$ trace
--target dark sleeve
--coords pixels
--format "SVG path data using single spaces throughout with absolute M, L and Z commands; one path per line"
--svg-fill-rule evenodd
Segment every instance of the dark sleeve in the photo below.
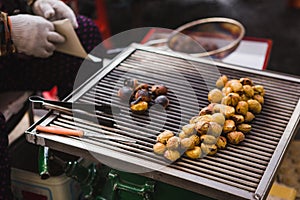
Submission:
M 2 6 L 1 10 L 9 14 L 7 15 L 21 14 L 32 13 L 31 8 L 28 4 L 28 1 L 26 0 L 0 0 L 2 2 Z

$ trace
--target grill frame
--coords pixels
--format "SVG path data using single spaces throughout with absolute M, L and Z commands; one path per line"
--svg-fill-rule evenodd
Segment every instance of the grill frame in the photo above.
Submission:
M 68 138 L 59 136 L 43 134 L 36 134 L 35 126 L 39 124 L 43 125 L 47 125 L 55 118 L 57 113 L 53 111 L 50 112 L 26 131 L 26 137 L 29 142 L 66 152 L 87 158 L 93 159 L 88 151 L 96 152 L 99 156 L 100 160 L 110 161 L 116 164 L 116 169 L 119 165 L 126 164 L 130 164 L 134 167 L 140 168 L 145 166 L 156 171 L 143 174 L 144 176 L 173 185 L 187 189 L 197 193 L 219 199 L 265 199 L 271 186 L 277 170 L 289 144 L 293 137 L 299 124 L 300 108 L 300 99 L 297 104 L 283 133 L 264 173 L 255 192 L 250 192 L 222 183 L 202 177 L 196 177 L 186 172 L 169 167 L 163 167 L 159 164 L 150 162 L 142 165 L 137 164 L 138 158 L 133 158 L 129 155 L 125 156 L 121 154 L 117 157 L 116 152 L 110 151 L 97 145 L 91 145 L 90 143 L 74 138 Z M 143 45 L 133 44 L 114 59 L 107 67 L 100 70 L 96 73 L 77 89 L 72 92 L 65 100 L 71 102 L 75 101 L 81 97 L 86 91 L 94 85 L 96 81 L 100 80 L 108 74 L 124 60 L 137 50 L 145 51 L 173 57 L 179 57 L 185 59 L 210 65 L 211 61 L 199 58 L 190 57 L 189 55 L 176 54 L 149 47 Z M 259 71 L 214 61 L 214 65 L 234 70 L 248 72 L 272 78 L 280 79 L 298 83 L 300 83 L 300 79 L 298 78 L 266 71 Z M 89 145 L 88 150 L 87 149 L 85 145 Z

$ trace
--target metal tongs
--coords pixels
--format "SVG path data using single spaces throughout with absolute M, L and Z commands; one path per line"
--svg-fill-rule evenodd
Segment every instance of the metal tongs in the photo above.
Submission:
M 28 98 L 32 102 L 35 109 L 43 109 L 54 110 L 59 111 L 65 113 L 73 113 L 80 114 L 81 117 L 85 118 L 86 115 L 91 114 L 92 111 L 100 111 L 106 114 L 112 115 L 112 109 L 114 114 L 120 114 L 120 108 L 106 104 L 94 104 L 66 102 L 59 101 L 47 100 L 41 97 L 37 96 L 32 96 Z M 90 132 L 89 131 L 77 130 L 67 128 L 63 128 L 50 126 L 45 126 L 37 125 L 36 130 L 40 132 L 49 133 L 59 135 L 82 137 L 92 137 L 101 139 L 105 139 L 118 141 L 123 142 L 135 143 L 136 141 L 128 138 L 108 135 Z M 113 120 L 108 120 L 102 119 L 98 122 L 103 125 L 112 126 L 114 122 Z
M 120 108 L 110 105 L 101 103 L 93 104 L 84 103 L 70 102 L 47 100 L 39 96 L 32 96 L 28 99 L 33 103 L 33 107 L 36 109 L 44 109 L 55 110 L 63 112 L 68 112 L 68 113 L 76 111 L 77 112 L 83 111 L 86 112 L 96 111 L 100 111 L 106 114 L 112 114 L 112 110 L 114 114 L 119 114 L 120 112 Z

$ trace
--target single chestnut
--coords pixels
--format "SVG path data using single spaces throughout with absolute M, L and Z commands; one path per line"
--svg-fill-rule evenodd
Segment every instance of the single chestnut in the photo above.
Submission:
M 131 104 L 130 108 L 132 112 L 139 114 L 145 113 L 147 111 L 148 107 L 148 103 L 145 101 L 141 101 L 135 104 Z
M 163 106 L 165 109 L 169 104 L 169 100 L 165 95 L 161 95 L 157 97 L 156 98 L 154 101 L 155 104 L 159 104 Z
M 245 77 L 241 78 L 240 79 L 240 83 L 243 85 L 248 85 L 252 86 L 253 85 L 253 81 L 249 78 Z
M 143 83 L 139 84 L 137 87 L 136 86 L 134 90 L 135 92 L 142 89 L 146 89 L 147 90 L 149 86 L 147 85 L 149 84 Z
M 154 153 L 158 154 L 162 154 L 160 155 L 164 154 L 165 150 L 166 152 L 166 145 L 163 144 L 159 142 L 157 143 L 154 145 L 153 144 L 153 149 Z
M 157 85 L 153 85 L 151 89 L 152 94 L 154 94 L 156 96 L 162 95 L 166 95 L 168 90 L 169 89 L 165 86 L 161 84 Z
M 137 99 L 141 98 L 142 101 L 150 102 L 151 101 L 151 97 L 147 89 L 142 89 L 138 90 L 135 94 L 135 99 Z

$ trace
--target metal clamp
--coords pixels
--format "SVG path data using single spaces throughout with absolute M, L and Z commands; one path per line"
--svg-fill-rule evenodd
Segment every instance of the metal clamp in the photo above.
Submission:
M 153 199 L 152 197 L 152 193 L 154 193 L 155 186 L 155 182 L 153 181 L 146 181 L 144 185 L 140 186 L 138 186 L 135 184 L 122 183 L 117 173 L 111 171 L 108 175 L 108 177 L 111 182 L 113 189 L 112 198 L 113 200 L 117 200 L 118 198 L 118 192 L 120 191 L 124 191 L 130 193 L 135 194 L 141 197 L 141 200 L 149 200 Z

